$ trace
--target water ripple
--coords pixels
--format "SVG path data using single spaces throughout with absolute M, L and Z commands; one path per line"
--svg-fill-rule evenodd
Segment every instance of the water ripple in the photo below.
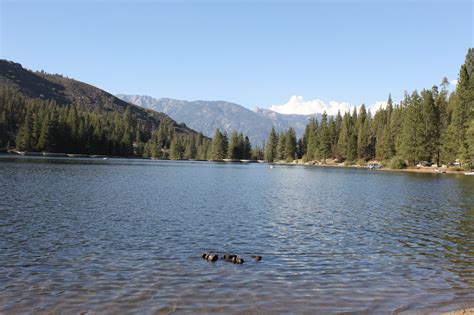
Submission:
M 423 310 L 446 310 L 474 302 L 474 213 L 473 178 L 424 174 L 402 174 L 343 169 L 300 167 L 277 167 L 271 170 L 263 165 L 235 165 L 207 163 L 134 160 L 48 159 L 0 157 L 0 313 L 165 313 L 252 313 L 256 312 L 285 313 L 347 313 L 411 313 Z M 236 252 L 248 260 L 242 265 L 204 262 L 199 256 L 206 250 L 221 254 Z M 261 255 L 265 258 L 257 264 L 249 256 Z

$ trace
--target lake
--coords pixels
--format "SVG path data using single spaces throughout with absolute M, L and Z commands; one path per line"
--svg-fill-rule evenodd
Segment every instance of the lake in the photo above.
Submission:
M 387 313 L 439 312 L 474 305 L 474 177 L 459 175 L 386 172 L 361 169 L 277 166 L 271 170 L 267 164 L 227 164 L 202 162 L 113 159 L 105 160 L 85 159 L 14 157 L 0 156 L 0 313 L 56 312 L 61 313 L 133 313 L 147 314 L 175 312 L 184 313 L 252 313 L 256 312 L 293 313 L 323 313 L 342 312 Z M 202 252 L 239 253 L 246 261 L 241 266 L 219 260 L 211 263 L 201 259 Z M 263 255 L 262 262 L 253 261 L 250 255 Z

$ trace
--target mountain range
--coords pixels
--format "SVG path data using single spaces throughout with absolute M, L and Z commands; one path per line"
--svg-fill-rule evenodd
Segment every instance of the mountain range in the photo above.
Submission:
M 260 146 L 267 138 L 273 126 L 279 132 L 286 130 L 290 127 L 294 128 L 298 137 L 302 136 L 309 119 L 313 117 L 320 120 L 321 114 L 307 115 L 291 115 L 281 114 L 268 109 L 262 109 L 258 108 L 253 111 L 237 104 L 224 101 L 201 101 L 203 100 L 191 101 L 179 100 L 168 98 L 154 98 L 150 96 L 140 95 L 132 95 L 118 94 L 117 97 L 127 102 L 149 109 L 167 114 L 176 121 L 184 123 L 189 127 L 197 131 L 202 132 L 205 136 L 212 137 L 217 128 L 229 134 L 233 131 L 241 132 L 249 137 L 252 144 Z

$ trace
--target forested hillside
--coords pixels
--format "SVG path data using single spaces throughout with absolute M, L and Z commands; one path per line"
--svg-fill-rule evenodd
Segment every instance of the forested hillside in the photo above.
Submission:
M 79 153 L 130 156 L 168 157 L 172 142 L 186 143 L 195 141 L 197 147 L 210 140 L 183 125 L 179 124 L 164 114 L 145 109 L 125 102 L 106 92 L 91 85 L 58 75 L 53 75 L 42 72 L 33 72 L 23 68 L 20 64 L 0 59 L 0 149 L 17 149 L 22 151 Z

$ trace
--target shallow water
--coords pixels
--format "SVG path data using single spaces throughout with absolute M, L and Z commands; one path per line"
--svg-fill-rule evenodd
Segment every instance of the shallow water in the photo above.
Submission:
M 361 312 L 365 313 L 410 312 L 436 312 L 474 304 L 474 177 L 458 175 L 412 174 L 353 169 L 277 166 L 273 169 L 261 164 L 231 164 L 114 159 L 109 160 L 20 158 L 1 156 L 0 161 L 0 313 L 37 312 L 75 313 L 80 312 L 104 313 L 215 312 L 225 313 L 250 312 Z M 240 253 L 247 261 L 241 266 L 220 261 L 210 264 L 200 257 L 204 251 Z M 263 260 L 258 263 L 251 260 L 253 254 L 263 255 Z

